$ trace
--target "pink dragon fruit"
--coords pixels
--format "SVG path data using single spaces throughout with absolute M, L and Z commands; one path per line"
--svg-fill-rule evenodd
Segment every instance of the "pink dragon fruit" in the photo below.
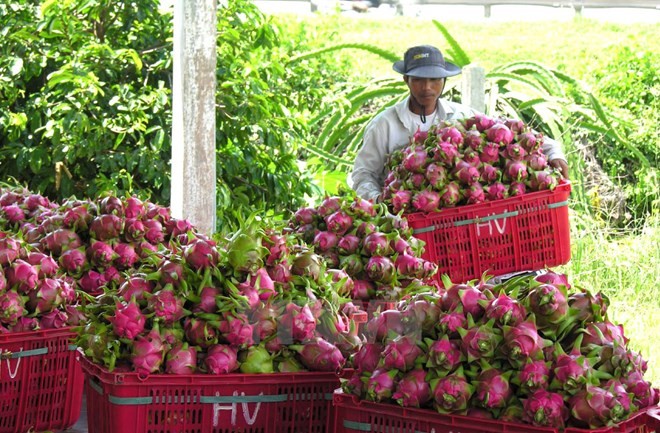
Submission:
M 458 306 L 454 311 L 451 311 L 440 314 L 437 327 L 443 334 L 445 334 L 451 338 L 455 338 L 459 336 L 458 330 L 461 328 L 467 328 L 468 325 L 466 316 L 462 310 L 462 306 Z
M 579 349 L 571 351 L 569 354 L 564 353 L 557 343 L 556 348 L 557 352 L 554 363 L 552 368 L 553 378 L 550 384 L 550 389 L 563 392 L 572 395 L 584 388 L 595 374 L 588 358 L 579 353 Z
M 313 338 L 316 327 L 316 320 L 309 305 L 299 306 L 294 303 L 290 303 L 286 305 L 284 313 L 281 319 L 281 326 L 278 327 L 278 335 L 286 342 L 290 341 L 301 342 L 305 342 Z
M 628 414 L 626 410 L 616 398 L 613 393 L 606 389 L 596 386 L 587 384 L 584 388 L 580 389 L 576 394 L 572 396 L 568 402 L 572 419 L 576 425 L 586 427 L 592 429 L 608 426 L 619 422 L 626 418 Z
M 0 323 L 7 325 L 14 325 L 19 321 L 21 317 L 27 314 L 27 310 L 25 308 L 25 299 L 15 291 L 5 291 L 4 293 L 0 293 Z
M 152 294 L 147 295 L 147 309 L 154 314 L 154 320 L 161 320 L 164 325 L 171 325 L 179 321 L 186 313 L 183 307 L 184 301 L 172 290 L 162 289 Z
M 528 360 L 543 359 L 543 349 L 552 343 L 542 338 L 537 329 L 533 316 L 530 315 L 526 320 L 514 326 L 503 326 L 504 341 L 503 348 L 509 361 L 514 367 L 518 367 Z
M 134 302 L 130 302 L 123 304 L 117 300 L 113 316 L 108 317 L 108 321 L 113 325 L 113 331 L 118 337 L 133 340 L 145 330 L 146 319 L 139 306 Z
M 51 256 L 38 251 L 34 251 L 27 254 L 26 261 L 29 263 L 38 268 L 38 277 L 41 278 L 48 277 L 52 277 L 56 275 L 59 268 L 57 261 Z
M 357 235 L 348 233 L 342 236 L 337 243 L 337 249 L 340 254 L 345 255 L 349 255 L 358 252 L 360 247 L 361 239 Z
M 379 256 L 370 257 L 365 265 L 364 270 L 368 278 L 376 282 L 387 284 L 392 282 L 395 277 L 396 269 L 394 264 L 389 257 Z
M 527 183 L 531 191 L 553 190 L 557 187 L 558 183 L 557 177 L 549 172 L 544 170 L 540 171 L 531 170 L 528 178 Z
M 326 226 L 328 231 L 338 236 L 343 236 L 347 231 L 353 227 L 353 218 L 345 211 L 341 209 L 325 217 Z
M 165 373 L 181 375 L 194 374 L 197 369 L 197 352 L 196 348 L 188 345 L 188 343 L 181 342 L 174 345 L 167 353 L 165 357 Z
M 196 318 L 188 317 L 184 319 L 184 331 L 186 339 L 189 343 L 203 348 L 207 348 L 214 344 L 217 344 L 218 340 L 217 331 L 208 321 Z
M 38 330 L 40 329 L 40 322 L 37 318 L 33 317 L 21 316 L 16 322 L 15 324 L 10 327 L 11 332 L 28 332 Z M 1 316 L 0 318 L 0 324 L 3 323 Z
M 486 138 L 491 142 L 497 143 L 503 146 L 507 145 L 513 141 L 514 135 L 512 131 L 503 123 L 496 122 L 485 131 Z
M 486 303 L 485 312 L 485 316 L 489 319 L 494 319 L 499 326 L 509 325 L 514 327 L 523 322 L 527 316 L 527 312 L 524 306 L 516 299 L 511 297 L 505 293 L 500 293 L 498 296 L 488 301 L 482 302 L 481 303 Z
M 378 368 L 372 372 L 371 376 L 367 379 L 365 396 L 367 400 L 378 402 L 384 402 L 390 399 L 395 391 L 397 383 L 398 371 L 396 370 L 387 370 L 383 368 Z
M 223 341 L 236 347 L 244 348 L 254 344 L 254 328 L 245 314 L 236 312 L 224 312 L 218 326 L 218 330 Z
M 126 218 L 125 223 L 123 234 L 124 238 L 127 242 L 138 242 L 142 241 L 145 237 L 146 232 L 147 228 L 141 220 L 134 218 Z
M 545 170 L 548 166 L 547 158 L 541 151 L 537 151 L 528 155 L 526 161 L 529 168 L 533 170 L 538 171 Z
M 402 211 L 407 211 L 410 207 L 412 203 L 413 192 L 408 190 L 396 190 L 392 195 L 391 199 L 390 199 L 393 212 L 398 214 Z
M 137 337 L 132 346 L 131 362 L 135 371 L 141 376 L 147 376 L 152 373 L 158 372 L 163 362 L 165 349 L 162 339 L 157 329 L 153 329 L 146 335 L 141 335 Z
M 490 128 L 494 125 L 496 121 L 492 118 L 484 114 L 479 113 L 471 117 L 464 120 L 463 121 L 465 128 L 469 130 L 473 128 L 480 132 L 484 132 Z
M 479 180 L 480 174 L 479 170 L 474 166 L 465 161 L 461 160 L 456 163 L 455 167 L 452 172 L 453 176 L 463 185 L 467 186 L 471 185 Z
M 456 160 L 460 155 L 457 145 L 444 141 L 440 141 L 431 151 L 432 155 L 432 160 L 438 162 L 447 167 L 453 166 Z
M 621 378 L 621 382 L 627 392 L 631 394 L 632 402 L 636 408 L 642 409 L 651 406 L 657 405 L 660 394 L 658 390 L 653 388 L 651 382 L 644 380 L 643 373 L 639 371 L 634 371 Z
M 493 328 L 494 320 L 490 319 L 487 323 L 479 325 L 474 324 L 470 316 L 468 316 L 468 329 L 459 328 L 458 331 L 461 337 L 464 352 L 469 363 L 477 360 L 493 358 L 497 349 L 502 341 L 502 337 L 498 329 Z
M 91 238 L 101 241 L 108 241 L 119 237 L 123 230 L 123 219 L 115 214 L 102 214 L 94 217 L 89 227 L 89 231 Z
M 388 235 L 379 231 L 373 231 L 363 236 L 362 254 L 369 257 L 372 256 L 388 256 L 392 251 Z
M 480 167 L 480 174 L 479 181 L 487 184 L 491 184 L 501 179 L 502 174 L 500 169 L 488 163 L 483 163 Z M 486 190 L 488 188 L 483 188 Z
M 472 129 L 474 130 L 469 130 L 464 133 L 463 140 L 464 145 L 472 149 L 477 151 L 481 149 L 484 144 L 484 140 L 483 137 L 479 131 Z
M 398 382 L 391 398 L 396 401 L 400 406 L 407 407 L 414 407 L 419 408 L 424 406 L 430 401 L 432 397 L 430 385 L 425 379 L 427 374 L 424 369 L 420 368 L 409 371 Z
M 491 201 L 504 199 L 509 196 L 509 188 L 501 182 L 497 181 L 485 187 L 486 195 L 487 200 Z
M 449 142 L 455 145 L 460 148 L 464 141 L 463 134 L 456 126 L 446 126 L 437 131 L 437 136 L 443 141 Z
M 565 403 L 561 394 L 547 391 L 543 389 L 538 389 L 526 399 L 522 400 L 524 409 L 523 420 L 528 423 L 536 426 L 551 427 L 563 430 L 569 417 L 569 410 Z
M 501 156 L 500 153 L 500 146 L 498 143 L 490 142 L 486 142 L 480 150 L 479 153 L 479 158 L 482 163 L 487 164 L 491 164 L 498 165 Z
M 614 324 L 608 320 L 601 322 L 588 323 L 585 327 L 582 334 L 582 347 L 590 351 L 594 347 L 604 346 L 611 342 L 626 348 L 629 340 L 624 333 L 623 326 Z
M 412 138 L 412 143 L 419 144 L 423 144 L 426 139 L 427 139 L 428 135 L 428 131 L 421 131 L 421 128 L 418 127 Z
M 509 180 L 518 182 L 522 182 L 528 178 L 528 170 L 525 161 L 507 160 L 504 173 Z
M 418 346 L 415 338 L 410 335 L 400 335 L 387 343 L 383 349 L 381 356 L 382 367 L 388 370 L 398 370 L 401 372 L 406 372 L 414 368 L 419 359 L 423 353 L 422 349 Z
M 557 324 L 565 317 L 568 312 L 568 302 L 566 289 L 561 286 L 557 286 L 550 284 L 542 284 L 533 287 L 527 296 L 527 307 L 529 312 L 535 314 L 539 327 L 546 327 L 553 324 Z
M 214 243 L 207 240 L 198 238 L 194 240 L 189 244 L 185 246 L 183 253 L 186 263 L 196 270 L 204 270 L 215 266 L 218 264 L 219 254 Z
M 459 367 L 457 371 L 444 377 L 430 381 L 433 394 L 433 406 L 440 414 L 447 414 L 464 411 L 468 408 L 469 403 L 474 393 L 475 389 L 466 379 L 463 373 L 463 368 Z
M 427 165 L 425 173 L 425 177 L 431 187 L 438 190 L 447 182 L 447 171 L 443 166 L 433 163 Z
M 428 359 L 426 363 L 426 369 L 432 369 L 440 378 L 455 370 L 460 365 L 463 360 L 463 356 L 458 343 L 449 339 L 447 335 L 444 335 L 441 339 L 433 341 L 429 339 L 424 339 L 428 347 Z
M 71 230 L 60 228 L 48 233 L 42 238 L 40 242 L 43 248 L 51 253 L 55 256 L 59 256 L 63 252 L 70 249 L 78 248 L 82 246 L 82 242 L 78 234 Z
M 204 358 L 204 364 L 208 372 L 212 374 L 227 374 L 237 370 L 239 367 L 236 349 L 228 345 L 216 344 L 210 346 L 207 350 L 206 356 Z
M 98 268 L 104 269 L 106 267 L 112 264 L 116 256 L 114 249 L 108 244 L 102 241 L 98 241 L 92 240 L 90 246 L 86 249 L 87 256 L 91 264 Z
M 8 287 L 14 288 L 20 292 L 26 294 L 35 289 L 38 281 L 38 269 L 23 259 L 16 259 L 5 271 Z
M 541 142 L 542 142 L 537 135 L 532 132 L 523 132 L 518 134 L 516 140 L 529 154 L 535 153 L 539 153 L 537 152 L 540 148 Z
M 353 290 L 351 294 L 351 299 L 365 300 L 369 300 L 375 296 L 375 286 L 374 282 L 368 280 L 360 279 L 353 279 Z
M 413 196 L 412 201 L 412 205 L 415 210 L 421 212 L 434 212 L 439 209 L 440 201 L 440 197 L 438 192 L 433 190 L 429 187 L 417 192 Z
M 382 342 L 391 339 L 390 336 L 397 336 L 403 334 L 404 329 L 403 316 L 401 311 L 393 309 L 378 312 L 367 322 L 366 329 L 369 341 Z
M 411 148 L 407 148 L 404 152 L 404 158 L 402 163 L 404 168 L 408 171 L 412 173 L 424 173 L 429 158 L 426 149 L 422 146 L 416 146 Z
M 440 207 L 454 207 L 459 203 L 462 198 L 461 190 L 457 182 L 451 180 L 442 190 L 440 196 Z
M 107 284 L 108 280 L 106 278 L 103 273 L 100 273 L 94 270 L 90 269 L 82 274 L 82 276 L 78 279 L 77 283 L 79 288 L 86 293 L 93 296 L 97 296 L 103 293 L 103 287 Z M 130 296 L 129 298 L 125 300 L 130 300 Z
M 30 311 L 39 314 L 48 312 L 61 306 L 65 301 L 61 283 L 59 279 L 51 278 L 47 277 L 38 281 L 36 289 L 29 292 L 29 300 L 26 305 Z
M 382 343 L 374 342 L 366 342 L 351 356 L 351 364 L 353 368 L 360 372 L 373 372 L 378 366 L 383 348 L 384 347 Z
M 115 258 L 113 264 L 117 266 L 117 268 L 121 270 L 125 270 L 131 268 L 139 262 L 140 258 L 135 249 L 133 245 L 125 243 L 117 243 L 114 247 Z
M 507 144 L 504 149 L 502 153 L 504 158 L 514 161 L 522 161 L 526 159 L 527 153 L 525 149 L 518 143 L 514 142 L 510 142 L 512 143 Z
M 39 317 L 40 329 L 60 329 L 68 326 L 69 319 L 67 313 L 61 310 L 53 310 L 43 314 Z
M 20 243 L 15 239 L 11 237 L 4 237 L 0 239 L 0 266 L 6 266 L 10 265 L 19 257 L 21 249 Z M 35 263 L 29 262 L 34 265 L 36 265 L 39 263 Z
M 571 293 L 568 298 L 569 307 L 573 314 L 579 322 L 585 323 L 590 322 L 602 322 L 605 320 L 606 314 L 609 304 L 609 300 L 607 296 L 601 292 L 594 295 L 589 291 L 585 289 L 581 289 L 577 292 Z
M 377 209 L 372 201 L 364 199 L 358 196 L 355 196 L 349 206 L 350 213 L 360 218 L 365 218 L 367 219 L 375 217 L 377 213 Z
M 157 245 L 165 241 L 165 235 L 164 228 L 161 222 L 157 220 L 153 219 L 148 219 L 143 221 L 143 224 L 145 229 L 144 238 L 148 243 L 153 245 Z
M 527 360 L 520 368 L 516 375 L 511 378 L 511 382 L 515 384 L 519 387 L 519 392 L 523 395 L 531 395 L 535 390 L 548 388 L 550 381 L 550 363 L 543 360 Z
M 316 338 L 308 341 L 300 345 L 290 345 L 289 348 L 297 352 L 300 360 L 305 367 L 313 371 L 320 371 L 337 372 L 342 368 L 345 362 L 345 358 L 337 346 L 321 338 Z
M 507 404 L 509 400 L 513 395 L 513 391 L 509 381 L 511 375 L 514 370 L 510 370 L 503 372 L 497 368 L 487 367 L 482 367 L 482 370 L 475 380 L 475 391 L 474 398 L 478 405 L 488 410 L 503 409 Z
M 512 197 L 521 196 L 527 193 L 527 187 L 525 183 L 523 182 L 518 181 L 514 181 L 509 184 L 507 194 Z
M 324 252 L 333 250 L 337 247 L 339 239 L 338 235 L 336 233 L 329 231 L 320 231 L 314 235 L 313 244 L 317 252 Z
M 477 204 L 485 202 L 486 198 L 484 190 L 481 184 L 477 183 L 473 183 L 473 184 L 469 186 L 467 192 L 465 196 L 467 204 Z
M 134 195 L 130 197 L 126 198 L 124 205 L 124 216 L 127 218 L 140 218 L 145 216 L 147 209 L 144 202 Z
M 59 258 L 59 264 L 62 270 L 66 272 L 71 275 L 78 276 L 82 275 L 82 272 L 87 268 L 88 264 L 84 251 L 82 249 L 71 249 L 63 252 Z
M 1 207 L 3 213 L 6 220 L 9 224 L 16 224 L 27 219 L 24 210 L 20 206 L 16 204 L 4 206 Z
M 127 279 L 119 286 L 118 293 L 125 301 L 129 301 L 133 298 L 139 301 L 146 298 L 145 294 L 152 293 L 155 285 L 151 281 L 147 280 L 145 274 L 134 274 Z

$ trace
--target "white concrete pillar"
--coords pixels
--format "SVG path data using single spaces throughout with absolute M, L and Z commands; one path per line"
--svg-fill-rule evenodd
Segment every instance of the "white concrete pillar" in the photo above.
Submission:
M 174 0 L 173 51 L 173 83 L 172 96 L 173 100 L 171 182 L 171 210 L 174 217 L 188 219 L 202 232 L 210 235 L 215 231 L 216 215 L 216 165 L 215 126 L 216 50 L 217 0 Z
M 480 112 L 485 112 L 485 69 L 475 64 L 466 65 L 462 70 L 462 87 L 461 91 L 462 103 Z

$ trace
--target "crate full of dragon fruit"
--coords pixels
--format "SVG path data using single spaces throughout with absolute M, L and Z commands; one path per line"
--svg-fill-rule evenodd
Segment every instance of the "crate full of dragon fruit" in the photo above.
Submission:
M 570 261 L 570 232 L 568 212 L 568 201 L 571 189 L 570 182 L 562 181 L 552 190 L 545 190 L 488 202 L 444 209 L 430 213 L 414 213 L 406 215 L 414 236 L 425 242 L 423 258 L 438 265 L 437 277 L 447 274 L 452 281 L 467 281 L 480 278 L 485 272 L 492 277 L 520 271 L 536 270 L 558 266 Z
M 335 372 L 313 372 L 246 374 L 239 373 L 221 374 L 199 374 L 181 375 L 153 374 L 145 378 L 134 372 L 121 372 L 116 369 L 112 372 L 82 356 L 81 363 L 87 379 L 87 397 L 88 427 L 90 433 L 135 433 L 151 431 L 189 433 L 228 433 L 239 432 L 262 433 L 297 432 L 314 433 L 330 433 L 334 430 L 332 410 L 332 394 L 339 385 L 339 375 Z
M 79 417 L 81 410 L 84 376 L 77 360 L 75 348 L 72 344 L 73 333 L 70 328 L 62 328 L 0 334 L 0 433 L 22 433 L 29 431 L 64 430 L 75 424 Z
M 447 414 L 441 414 L 433 410 L 402 407 L 391 404 L 360 400 L 337 389 L 333 397 L 335 421 L 335 433 L 379 432 L 394 431 L 401 433 L 557 433 L 625 433 L 651 433 L 660 429 L 660 417 L 657 406 L 646 408 L 637 412 L 621 423 L 610 426 L 592 429 L 569 427 L 562 430 L 551 427 L 544 427 L 521 423 L 507 422 L 501 420 L 480 418 L 474 416 Z

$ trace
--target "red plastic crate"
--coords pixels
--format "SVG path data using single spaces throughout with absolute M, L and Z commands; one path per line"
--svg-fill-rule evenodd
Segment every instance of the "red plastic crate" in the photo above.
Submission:
M 562 182 L 552 191 L 540 191 L 496 201 L 445 209 L 432 213 L 414 213 L 406 216 L 415 237 L 425 242 L 423 258 L 439 265 L 438 282 L 443 274 L 447 274 L 454 283 L 460 283 L 479 278 L 486 272 L 492 277 L 514 272 L 543 269 L 565 264 L 570 260 L 570 232 L 568 213 L 568 200 L 571 189 L 569 182 Z
M 77 351 L 71 340 L 75 335 L 70 328 L 26 332 L 0 334 L 0 433 L 23 433 L 30 431 L 63 430 L 73 426 L 79 418 L 81 411 L 84 377 L 76 357 Z
M 174 375 L 157 374 L 142 379 L 135 373 L 112 373 L 81 356 L 81 364 L 87 380 L 88 433 L 255 433 L 331 433 L 334 429 L 332 411 L 332 392 L 339 387 L 339 375 L 329 372 L 278 373 L 274 374 Z
M 335 433 L 380 432 L 415 433 L 650 433 L 657 430 L 658 420 L 648 415 L 646 410 L 638 412 L 625 421 L 613 427 L 594 429 L 567 428 L 561 432 L 557 429 L 546 427 L 536 427 L 528 424 L 507 422 L 456 415 L 446 415 L 440 414 L 430 409 L 422 409 L 404 408 L 396 404 L 378 403 L 356 399 L 337 390 L 333 398 L 335 421 Z

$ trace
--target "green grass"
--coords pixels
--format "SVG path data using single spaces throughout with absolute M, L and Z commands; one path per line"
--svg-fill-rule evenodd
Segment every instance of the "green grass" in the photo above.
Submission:
M 645 377 L 657 387 L 660 383 L 660 221 L 646 221 L 643 233 L 627 231 L 612 233 L 606 224 L 589 220 L 586 216 L 574 212 L 571 217 L 572 257 L 569 263 L 557 269 L 568 274 L 571 282 L 595 292 L 601 291 L 609 297 L 611 302 L 608 314 L 611 321 L 621 323 L 633 349 L 639 351 L 648 362 L 649 369 Z M 609 62 L 608 48 L 623 44 L 660 55 L 660 26 L 653 24 L 622 25 L 579 19 L 557 22 L 492 21 L 460 21 L 459 17 L 433 17 L 441 22 L 471 59 L 488 70 L 494 66 L 520 60 L 532 60 L 557 69 L 592 86 L 593 72 Z M 358 43 L 374 45 L 401 55 L 409 45 L 428 43 L 442 48 L 448 46 L 442 35 L 428 19 L 408 17 L 379 18 L 318 15 L 309 17 L 283 16 L 275 17 L 289 22 L 288 31 L 304 28 L 311 45 L 319 47 L 344 43 Z M 342 50 L 338 55 L 354 66 L 354 78 L 359 81 L 398 76 L 391 70 L 391 63 L 364 51 Z

